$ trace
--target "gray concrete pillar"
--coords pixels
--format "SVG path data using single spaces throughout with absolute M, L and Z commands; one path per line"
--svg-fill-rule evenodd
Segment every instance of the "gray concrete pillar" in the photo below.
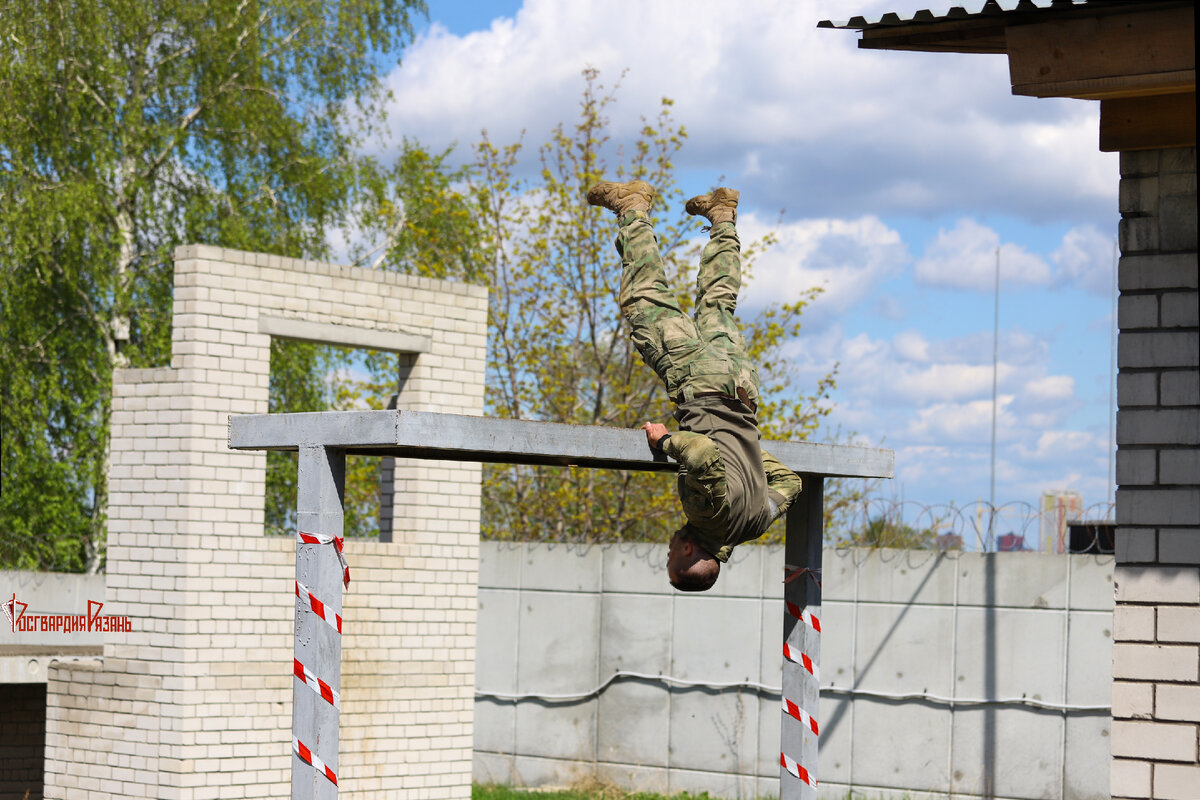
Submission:
M 340 620 L 330 625 L 342 612 L 344 569 L 338 554 L 343 534 L 345 454 L 339 449 L 316 445 L 299 447 L 297 498 L 296 610 L 293 691 L 292 800 L 334 800 L 337 796 L 341 643 Z
M 802 477 L 804 489 L 787 513 L 785 540 L 784 636 L 783 653 L 780 800 L 817 800 L 818 720 L 822 551 L 823 537 L 823 476 L 806 474 Z

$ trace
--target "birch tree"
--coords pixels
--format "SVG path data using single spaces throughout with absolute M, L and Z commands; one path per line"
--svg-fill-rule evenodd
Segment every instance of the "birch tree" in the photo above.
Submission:
M 327 256 L 326 231 L 348 215 L 362 174 L 355 146 L 381 119 L 381 72 L 411 35 L 411 14 L 425 9 L 419 0 L 39 0 L 0 0 L 0 311 L 3 492 L 0 496 L 0 566 L 96 571 L 102 563 L 112 368 L 163 365 L 170 359 L 171 250 L 180 243 L 197 242 L 305 257 Z M 272 362 L 289 357 L 281 344 Z

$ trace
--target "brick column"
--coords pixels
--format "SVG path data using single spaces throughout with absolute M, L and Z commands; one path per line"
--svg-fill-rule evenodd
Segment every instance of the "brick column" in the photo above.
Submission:
M 1200 343 L 1197 254 L 1196 151 L 1192 148 L 1121 153 L 1119 303 L 1117 451 L 1117 543 L 1111 790 L 1114 798 L 1194 798 L 1200 783 L 1200 441 Z

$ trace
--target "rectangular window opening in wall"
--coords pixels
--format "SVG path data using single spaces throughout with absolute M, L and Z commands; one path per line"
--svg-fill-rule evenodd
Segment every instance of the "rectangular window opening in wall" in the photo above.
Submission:
M 329 411 L 333 410 L 378 410 L 396 407 L 398 395 L 418 354 L 344 347 L 272 337 L 268 403 L 269 413 Z M 344 536 L 391 541 L 392 499 L 394 488 L 394 458 L 348 454 L 346 459 Z M 296 489 L 298 454 L 294 451 L 267 452 L 265 531 L 268 535 L 294 535 L 296 530 Z

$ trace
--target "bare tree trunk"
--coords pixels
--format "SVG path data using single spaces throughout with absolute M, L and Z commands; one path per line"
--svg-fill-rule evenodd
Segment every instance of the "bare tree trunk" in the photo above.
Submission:
M 122 160 L 117 182 L 119 200 L 115 219 L 119 241 L 119 248 L 114 271 L 113 307 L 104 329 L 105 348 L 110 367 L 109 374 L 128 365 L 128 357 L 120 350 L 130 336 L 130 319 L 123 309 L 129 295 L 130 271 L 136 256 L 136 238 L 131 211 L 133 201 L 131 185 L 135 178 L 136 163 L 130 156 Z M 103 394 L 99 412 L 102 441 L 93 486 L 93 505 L 89 535 L 86 545 L 86 571 L 90 574 L 100 573 L 104 562 L 108 489 L 107 482 L 111 464 L 111 438 L 109 426 L 112 406 L 112 388 Z

